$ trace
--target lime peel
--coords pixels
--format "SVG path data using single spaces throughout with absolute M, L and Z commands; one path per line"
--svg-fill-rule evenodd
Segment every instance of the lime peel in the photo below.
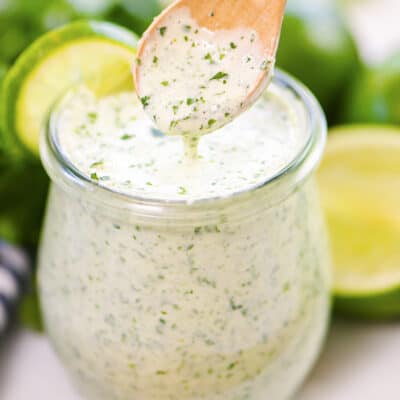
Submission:
M 400 315 L 400 215 L 397 208 L 400 203 L 400 128 L 392 126 L 355 125 L 335 128 L 331 131 L 326 154 L 318 174 L 318 179 L 331 237 L 335 268 L 334 292 L 337 308 L 343 313 L 371 318 L 395 316 Z
M 131 74 L 131 67 L 134 62 L 137 40 L 136 35 L 126 29 L 110 23 L 97 21 L 84 21 L 75 22 L 53 31 L 49 32 L 37 40 L 22 54 L 14 65 L 8 72 L 4 82 L 4 90 L 0 107 L 6 146 L 14 153 L 38 156 L 38 145 L 40 130 L 50 108 L 66 90 L 75 84 L 84 83 L 100 95 L 114 90 L 133 89 Z

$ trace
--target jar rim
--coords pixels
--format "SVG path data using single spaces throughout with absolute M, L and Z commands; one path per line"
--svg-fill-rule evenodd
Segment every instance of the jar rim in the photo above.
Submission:
M 66 158 L 61 149 L 56 138 L 57 129 L 56 112 L 59 102 L 56 103 L 50 112 L 40 142 L 40 150 L 42 162 L 51 179 L 55 182 L 66 185 L 71 189 L 78 188 L 94 196 L 96 200 L 102 199 L 101 203 L 120 208 L 151 208 L 150 214 L 156 213 L 161 209 L 170 208 L 175 210 L 191 208 L 215 207 L 217 204 L 231 201 L 266 189 L 291 177 L 295 177 L 294 182 L 301 182 L 315 169 L 321 158 L 325 147 L 327 126 L 324 114 L 320 105 L 312 93 L 299 81 L 278 69 L 273 79 L 274 83 L 281 87 L 289 90 L 302 104 L 306 112 L 306 127 L 309 131 L 306 141 L 296 156 L 287 164 L 273 175 L 258 184 L 240 191 L 235 192 L 225 197 L 212 197 L 190 201 L 184 199 L 174 200 L 155 199 L 143 196 L 124 193 L 96 184 L 86 176 Z

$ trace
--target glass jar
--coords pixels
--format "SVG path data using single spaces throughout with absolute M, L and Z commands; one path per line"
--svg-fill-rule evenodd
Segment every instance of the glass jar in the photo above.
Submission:
M 39 258 L 39 286 L 46 329 L 57 352 L 84 397 L 95 400 L 282 400 L 293 394 L 311 367 L 318 353 L 326 331 L 330 304 L 330 262 L 324 224 L 316 190 L 313 174 L 323 152 L 326 136 L 326 126 L 322 111 L 312 95 L 305 88 L 282 73 L 278 73 L 274 83 L 288 88 L 299 101 L 300 107 L 294 110 L 303 121 L 309 137 L 300 154 L 278 174 L 257 188 L 226 198 L 217 198 L 192 203 L 157 201 L 120 194 L 93 184 L 65 160 L 56 142 L 57 121 L 53 114 L 41 144 L 42 159 L 52 182 Z

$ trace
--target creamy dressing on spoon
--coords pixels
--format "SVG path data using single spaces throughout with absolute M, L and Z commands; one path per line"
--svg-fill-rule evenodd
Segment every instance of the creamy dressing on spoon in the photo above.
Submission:
M 246 28 L 229 31 L 224 30 L 213 32 L 198 25 L 187 8 L 181 8 L 165 17 L 156 34 L 148 38 L 148 42 L 138 60 L 139 66 L 137 80 L 137 90 L 145 111 L 162 131 L 168 134 L 180 134 L 186 137 L 187 153 L 191 153 L 190 148 L 196 148 L 199 136 L 215 130 L 230 122 L 250 105 L 252 98 L 256 98 L 259 91 L 254 92 L 256 84 L 265 71 L 271 72 L 273 64 L 263 53 L 263 47 L 256 31 Z

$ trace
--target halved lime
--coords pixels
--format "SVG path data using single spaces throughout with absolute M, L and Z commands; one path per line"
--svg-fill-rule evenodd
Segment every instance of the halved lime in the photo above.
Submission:
M 330 134 L 326 154 L 318 174 L 318 180 L 329 227 L 335 267 L 334 276 L 334 292 L 338 310 L 344 313 L 372 318 L 381 317 L 392 317 L 400 314 L 400 129 L 396 127 L 366 126 L 350 126 L 333 129 Z
M 348 92 L 347 97 L 343 104 L 344 106 L 342 114 L 344 123 L 372 123 L 393 124 L 400 125 L 400 51 L 395 55 L 387 60 L 384 64 L 369 68 L 365 68 L 354 80 Z
M 90 21 L 79 21 L 50 32 L 40 38 L 29 47 L 19 58 L 15 64 L 8 72 L 4 82 L 2 106 L 2 112 L 6 145 L 23 151 L 27 149 L 37 157 L 39 134 L 43 123 L 50 108 L 59 97 L 74 84 L 84 83 L 99 95 L 113 91 L 132 88 L 131 68 L 134 61 L 137 38 L 133 33 L 116 25 L 104 22 Z

